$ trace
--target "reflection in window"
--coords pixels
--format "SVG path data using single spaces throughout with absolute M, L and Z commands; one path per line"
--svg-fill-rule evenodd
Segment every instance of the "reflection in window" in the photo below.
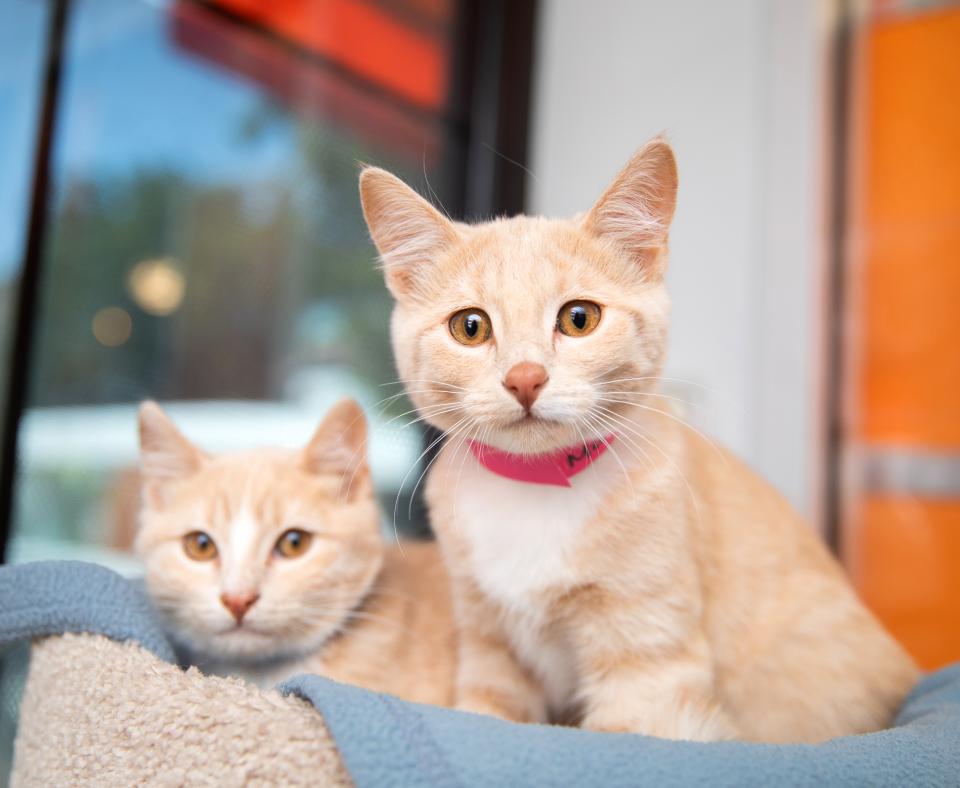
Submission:
M 357 194 L 359 162 L 389 167 L 415 183 L 448 193 L 460 141 L 444 107 L 454 4 L 445 2 L 299 3 L 305 18 L 289 18 L 268 5 L 233 0 L 210 4 L 81 0 L 73 4 L 53 168 L 55 190 L 40 299 L 28 410 L 22 424 L 12 559 L 81 556 L 128 570 L 137 507 L 135 406 L 143 397 L 159 398 L 190 437 L 213 451 L 267 444 L 303 444 L 327 408 L 343 395 L 355 396 L 366 408 L 372 423 L 371 460 L 390 532 L 396 510 L 399 529 L 422 529 L 418 510 L 406 500 L 420 474 L 423 439 L 398 392 L 388 340 L 389 303 L 362 220 Z

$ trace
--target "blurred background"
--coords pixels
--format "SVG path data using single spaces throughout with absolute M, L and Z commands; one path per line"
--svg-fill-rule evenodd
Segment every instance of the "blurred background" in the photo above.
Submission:
M 905 0 L 275 0 L 0 0 L 0 550 L 7 561 L 81 557 L 136 574 L 130 551 L 137 509 L 135 408 L 146 396 L 161 400 L 189 436 L 210 450 L 304 442 L 331 402 L 349 393 L 366 405 L 372 424 L 372 462 L 388 531 L 425 534 L 424 512 L 414 492 L 429 446 L 399 390 L 388 344 L 389 301 L 360 215 L 356 180 L 361 162 L 389 167 L 456 217 L 472 219 L 519 212 L 565 215 L 586 209 L 640 143 L 664 131 L 680 157 L 681 189 L 672 240 L 673 339 L 665 389 L 690 403 L 684 416 L 732 448 L 783 492 L 838 551 L 862 596 L 926 668 L 960 656 L 960 2 Z M 0 675 L 0 775 L 8 751 L 22 658 L 6 657 Z

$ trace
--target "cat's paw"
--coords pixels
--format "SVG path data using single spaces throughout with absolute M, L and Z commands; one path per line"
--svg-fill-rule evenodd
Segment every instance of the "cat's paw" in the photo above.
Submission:
M 730 740 L 740 738 L 736 727 L 725 713 L 717 706 L 707 710 L 693 709 L 689 707 L 674 708 L 645 714 L 625 714 L 599 709 L 588 714 L 581 723 L 581 727 L 602 732 L 635 733 L 676 740 L 708 742 Z
M 490 703 L 478 698 L 465 698 L 456 703 L 455 710 L 497 717 L 504 719 L 511 719 L 507 711 L 498 704 Z

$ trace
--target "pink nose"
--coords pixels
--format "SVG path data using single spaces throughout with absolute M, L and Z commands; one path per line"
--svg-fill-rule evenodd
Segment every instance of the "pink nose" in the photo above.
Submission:
M 539 395 L 542 389 L 548 380 L 547 372 L 542 365 L 532 362 L 520 362 L 512 367 L 508 372 L 503 382 L 504 387 L 515 397 L 525 410 L 529 411 Z
M 225 593 L 221 595 L 220 599 L 225 608 L 227 608 L 240 625 L 245 615 L 256 602 L 259 598 L 259 594 L 254 593 L 236 594 L 229 594 Z

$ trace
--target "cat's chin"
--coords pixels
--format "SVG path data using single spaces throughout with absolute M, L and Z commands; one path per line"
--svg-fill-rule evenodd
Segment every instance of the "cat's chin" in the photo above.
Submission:
M 214 633 L 195 633 L 188 637 L 176 637 L 180 651 L 199 665 L 212 662 L 237 663 L 256 665 L 292 660 L 316 651 L 336 633 L 333 628 L 292 639 L 288 636 L 260 631 L 250 627 L 237 627 Z
M 528 415 L 505 423 L 487 431 L 484 437 L 484 443 L 499 450 L 515 454 L 536 455 L 549 453 L 580 444 L 587 440 L 604 437 L 585 432 L 576 425 L 565 421 Z

